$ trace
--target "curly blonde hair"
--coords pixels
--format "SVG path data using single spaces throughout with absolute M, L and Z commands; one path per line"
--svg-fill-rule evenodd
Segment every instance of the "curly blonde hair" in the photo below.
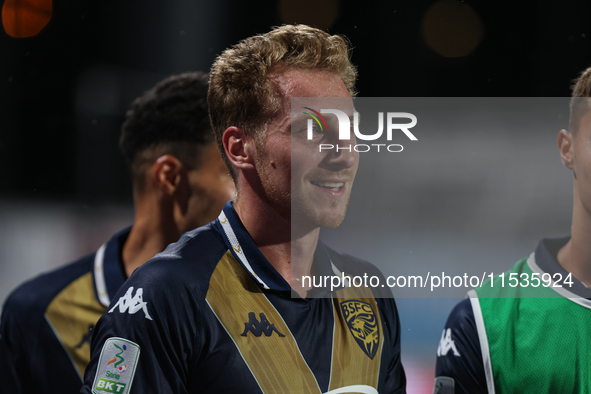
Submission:
M 572 97 L 570 101 L 570 110 L 569 131 L 575 135 L 577 134 L 582 116 L 590 110 L 589 98 L 591 97 L 591 67 L 582 72 L 578 78 L 573 82 L 575 82 L 572 88 Z
M 304 25 L 284 25 L 275 28 L 268 33 L 247 38 L 231 48 L 227 49 L 217 58 L 212 67 L 210 75 L 208 101 L 210 117 L 215 136 L 223 158 L 234 177 L 233 168 L 228 160 L 223 147 L 222 138 L 224 131 L 231 126 L 236 126 L 258 139 L 264 133 L 267 123 L 281 108 L 283 99 L 270 79 L 271 74 L 280 67 L 300 69 L 319 69 L 337 73 L 353 97 L 355 93 L 355 81 L 358 73 L 350 60 L 350 52 L 348 42 L 341 36 L 329 34 L 321 30 Z

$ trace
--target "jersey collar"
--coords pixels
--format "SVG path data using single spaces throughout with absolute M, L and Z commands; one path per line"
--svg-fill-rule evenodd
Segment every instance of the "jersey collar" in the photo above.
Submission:
M 224 240 L 228 248 L 244 268 L 263 289 L 279 291 L 291 292 L 291 287 L 272 265 L 257 247 L 240 220 L 233 207 L 233 201 L 229 201 L 225 206 L 216 221 L 216 225 L 221 233 L 224 234 Z M 324 245 L 319 242 L 314 255 L 314 260 L 312 268 L 312 275 L 334 275 L 331 265 L 331 261 L 328 253 Z
M 96 298 L 103 306 L 108 307 L 113 296 L 125 281 L 126 277 L 124 272 L 121 254 L 123 246 L 131 230 L 131 226 L 117 233 L 97 250 L 94 261 L 93 277 L 94 281 Z
M 535 251 L 535 264 L 544 272 L 553 275 L 558 272 L 564 279 L 569 274 L 559 263 L 557 259 L 558 251 L 570 240 L 570 236 L 566 237 L 554 238 L 545 238 L 540 241 Z M 590 289 L 577 279 L 571 276 L 573 282 L 572 287 L 568 288 L 569 291 L 580 297 L 587 298 L 591 298 L 591 289 Z
M 323 242 L 319 241 L 314 254 L 314 259 L 311 271 L 311 278 L 324 278 L 332 276 L 341 276 L 341 270 L 337 267 L 333 261 L 338 263 L 338 259 L 331 258 L 329 249 Z M 326 286 L 319 287 L 312 287 L 307 294 L 307 298 L 323 298 L 330 292 L 330 288 Z M 339 286 L 333 290 L 339 290 L 343 287 Z

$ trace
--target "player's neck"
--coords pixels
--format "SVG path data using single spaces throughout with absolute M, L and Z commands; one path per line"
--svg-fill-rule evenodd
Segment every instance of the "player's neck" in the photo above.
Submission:
M 164 207 L 146 202 L 136 202 L 136 211 L 134 223 L 131 231 L 123 247 L 122 253 L 122 257 L 126 275 L 129 277 L 133 271 L 155 255 L 163 251 L 169 244 L 177 241 L 180 235 L 171 214 L 163 211 Z
M 315 251 L 318 243 L 319 233 L 319 227 L 314 230 L 309 232 L 298 232 L 295 228 L 292 232 L 291 251 L 291 259 L 290 276 L 288 282 L 291 286 L 302 298 L 306 298 L 307 294 L 311 287 L 303 287 L 303 276 L 310 276 Z
M 591 239 L 591 212 L 588 211 L 577 196 L 577 192 L 575 189 L 575 197 L 573 209 L 573 215 L 571 239 L 558 253 L 558 261 L 567 271 L 572 273 L 574 277 L 591 287 L 591 242 L 588 241 Z
M 235 200 L 234 207 L 239 217 L 252 239 L 270 263 L 289 284 L 293 286 L 292 279 L 305 275 L 309 275 L 318 239 L 319 232 L 318 228 L 305 232 L 292 233 L 291 218 L 281 214 L 259 198 L 241 195 Z

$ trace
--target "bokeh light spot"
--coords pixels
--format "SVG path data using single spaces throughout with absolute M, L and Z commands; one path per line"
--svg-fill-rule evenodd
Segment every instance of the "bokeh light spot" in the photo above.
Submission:
M 52 0 L 5 0 L 2 10 L 2 22 L 4 29 L 8 35 L 18 38 L 31 37 L 37 35 L 47 24 L 50 20 L 52 15 Z
M 428 46 L 441 56 L 451 58 L 462 57 L 471 54 L 481 41 L 484 33 L 484 28 L 481 18 L 473 8 L 467 4 L 456 0 L 440 0 L 431 7 L 424 16 L 422 26 L 424 38 Z

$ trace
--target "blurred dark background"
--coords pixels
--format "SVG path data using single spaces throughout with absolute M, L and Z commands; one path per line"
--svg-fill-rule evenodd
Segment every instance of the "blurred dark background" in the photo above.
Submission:
M 36 36 L 18 39 L 1 32 L 0 95 L 0 195 L 131 202 L 129 180 L 117 148 L 119 127 L 126 109 L 133 98 L 167 75 L 194 69 L 207 71 L 214 58 L 225 48 L 250 35 L 268 31 L 271 26 L 292 22 L 306 22 L 348 37 L 354 48 L 352 57 L 359 70 L 358 88 L 361 97 L 426 96 L 568 96 L 572 79 L 591 63 L 589 22 L 591 2 L 570 0 L 560 2 L 418 1 L 351 1 L 347 0 L 250 2 L 231 0 L 204 1 L 172 0 L 166 2 L 54 0 L 50 21 Z M 13 0 L 5 6 L 24 2 Z
M 193 70 L 207 71 L 217 55 L 241 39 L 283 23 L 306 23 L 347 37 L 353 45 L 352 60 L 359 68 L 359 97 L 569 97 L 572 80 L 591 63 L 591 2 L 582 0 L 505 2 L 449 0 L 423 1 L 284 0 L 260 2 L 231 0 L 189 1 L 3 0 L 0 36 L 0 306 L 13 288 L 26 279 L 95 250 L 116 231 L 133 222 L 131 183 L 117 147 L 120 126 L 130 101 L 168 75 Z M 442 122 L 421 115 L 417 130 L 420 140 L 401 156 L 380 156 L 377 164 L 362 161 L 350 212 L 341 229 L 354 233 L 380 231 L 374 239 L 360 238 L 349 242 L 351 252 L 403 274 L 425 274 L 418 269 L 476 269 L 495 262 L 494 270 L 504 270 L 533 251 L 539 237 L 569 233 L 573 175 L 561 166 L 555 146 L 557 129 L 568 126 L 567 103 L 538 102 L 507 117 L 506 106 L 518 108 L 519 101 L 501 101 L 501 110 L 480 99 L 465 123 L 462 114 Z M 457 299 L 398 298 L 401 321 L 403 358 L 409 382 L 408 393 L 432 393 L 435 353 L 445 320 Z M 49 21 L 41 30 L 25 26 L 15 16 L 16 10 L 33 21 Z M 363 198 L 369 193 L 388 208 L 369 209 Z M 370 220 L 374 216 L 382 219 L 383 229 Z

